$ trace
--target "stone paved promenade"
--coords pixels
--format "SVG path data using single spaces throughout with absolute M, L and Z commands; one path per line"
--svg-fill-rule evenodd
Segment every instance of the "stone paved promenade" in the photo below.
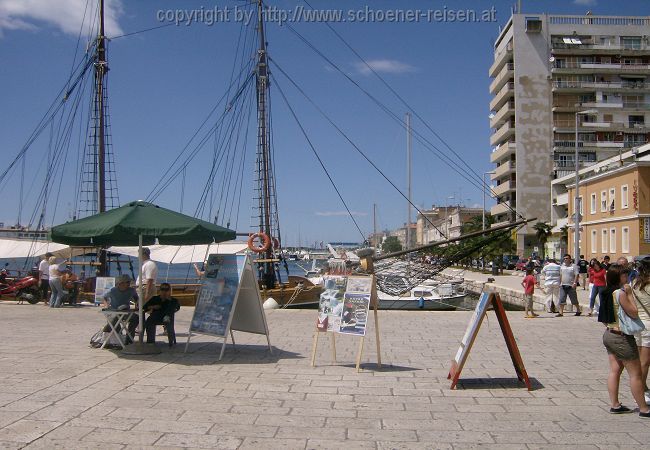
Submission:
M 517 383 L 494 313 L 484 324 L 464 371 L 460 389 L 451 391 L 446 375 L 471 312 L 380 312 L 384 367 L 377 371 L 370 362 L 375 360 L 374 339 L 367 339 L 364 372 L 357 374 L 352 365 L 359 340 L 343 335 L 337 340 L 339 365 L 330 365 L 328 340 L 321 340 L 317 367 L 311 369 L 309 360 L 316 310 L 271 311 L 268 315 L 275 355 L 266 353 L 263 337 L 239 334 L 237 350 L 229 348 L 222 363 L 215 361 L 218 349 L 214 338 L 194 336 L 188 354 L 183 354 L 183 344 L 170 351 L 165 345 L 161 356 L 127 357 L 112 351 L 89 348 L 88 339 L 103 324 L 99 311 L 92 307 L 52 309 L 0 301 L 0 448 L 54 449 L 189 448 L 380 448 L 513 448 L 641 448 L 650 441 L 650 422 L 635 415 L 612 416 L 607 413 L 606 356 L 600 343 L 601 327 L 593 318 L 579 317 L 524 319 L 521 312 L 508 313 L 527 368 L 536 388 L 531 393 Z M 177 317 L 178 340 L 184 342 L 192 308 L 183 308 Z M 623 378 L 622 401 L 632 407 L 627 381 Z

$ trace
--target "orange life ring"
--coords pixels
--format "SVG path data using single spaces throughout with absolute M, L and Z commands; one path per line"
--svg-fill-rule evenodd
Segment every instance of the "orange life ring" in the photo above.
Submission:
M 278 250 L 280 248 L 280 244 L 278 238 L 274 238 L 276 237 L 272 238 L 273 245 L 273 249 L 276 250 Z
M 252 251 L 256 253 L 262 253 L 267 251 L 270 247 L 271 243 L 271 239 L 263 232 L 259 232 L 253 234 L 249 236 L 248 243 L 248 248 Z M 254 242 L 256 238 L 260 238 L 260 245 L 256 246 Z

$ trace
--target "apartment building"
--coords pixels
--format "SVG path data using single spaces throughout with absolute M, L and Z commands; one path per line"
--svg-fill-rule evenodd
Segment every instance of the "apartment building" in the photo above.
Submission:
M 626 152 L 580 170 L 580 179 L 578 208 L 581 228 L 579 239 L 580 251 L 587 259 L 600 258 L 608 254 L 614 259 L 619 256 L 631 257 L 641 255 L 650 254 L 650 144 Z M 553 181 L 552 186 L 554 197 L 552 208 L 556 229 L 568 227 L 568 249 L 574 249 L 575 189 L 575 174 L 570 174 Z
M 489 70 L 491 81 L 490 123 L 493 133 L 490 139 L 492 150 L 490 159 L 496 166 L 491 177 L 496 205 L 490 208 L 497 224 L 514 218 L 513 208 L 525 217 L 547 222 L 551 219 L 551 181 L 575 171 L 576 130 L 579 154 L 577 166 L 583 168 L 650 140 L 650 17 L 572 16 L 537 14 L 514 14 L 499 34 L 494 46 L 494 61 Z M 530 254 L 536 242 L 534 229 L 530 225 L 517 232 L 517 253 L 524 255 Z
M 483 210 L 480 208 L 470 208 L 459 206 L 450 206 L 446 207 L 434 207 L 432 210 L 422 211 L 429 218 L 430 222 L 424 219 L 421 214 L 418 214 L 417 225 L 418 244 L 423 245 L 444 240 L 451 238 L 459 237 L 462 233 L 462 226 L 469 221 L 477 217 L 481 217 Z

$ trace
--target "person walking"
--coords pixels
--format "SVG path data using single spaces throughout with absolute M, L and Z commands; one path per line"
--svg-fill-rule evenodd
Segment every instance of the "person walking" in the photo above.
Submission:
M 645 393 L 645 399 L 646 403 L 650 403 L 650 391 L 648 387 L 647 381 L 650 364 L 650 257 L 646 257 L 639 263 L 637 276 L 633 284 L 633 295 L 638 307 L 638 315 L 645 325 L 645 330 L 635 335 L 636 342 L 639 352 L 640 358 L 642 382 Z
M 55 256 L 51 256 L 48 261 L 49 265 L 48 271 L 49 273 L 49 285 L 51 290 L 51 294 L 49 302 L 49 306 L 53 308 L 59 308 L 63 299 L 64 294 L 61 279 L 62 274 L 59 270 L 59 266 L 56 262 L 57 258 Z
M 610 401 L 610 413 L 614 414 L 631 413 L 631 409 L 621 404 L 619 397 L 620 378 L 624 368 L 628 372 L 632 394 L 639 408 L 639 416 L 643 418 L 650 418 L 650 409 L 645 401 L 644 394 L 639 353 L 634 336 L 624 334 L 621 330 L 618 318 L 618 311 L 621 307 L 630 318 L 638 318 L 638 311 L 635 303 L 629 296 L 625 287 L 629 270 L 613 264 L 606 274 L 607 286 L 601 299 L 601 304 L 598 321 L 605 324 L 606 328 L 603 335 L 603 344 L 607 350 L 610 368 L 607 384 Z
M 600 297 L 605 289 L 606 285 L 606 271 L 597 260 L 594 260 L 591 270 L 591 280 L 592 288 L 590 296 L 589 305 L 589 311 L 588 316 L 592 316 L 596 305 L 596 298 L 600 299 Z M 598 313 L 598 308 L 595 308 L 596 314 Z
M 536 279 L 533 273 L 535 269 L 529 268 L 526 271 L 526 275 L 521 283 L 524 288 L 525 298 L 525 308 L 526 318 L 534 318 L 538 316 L 538 314 L 534 313 L 533 306 L 534 290 L 536 282 Z
M 559 308 L 559 312 L 555 317 L 562 317 L 564 313 L 564 308 L 566 304 L 566 298 L 569 297 L 572 305 L 576 307 L 576 311 L 575 316 L 581 316 L 581 311 L 580 306 L 578 301 L 576 288 L 578 283 L 579 271 L 578 266 L 573 264 L 571 256 L 566 254 L 563 259 L 563 264 L 560 271 L 560 277 Z
M 547 312 L 552 313 L 556 312 L 554 301 L 558 299 L 560 286 L 560 267 L 554 259 L 549 259 L 548 263 L 543 267 L 541 273 L 544 277 L 544 289 L 546 296 L 545 304 Z
M 580 259 L 578 263 L 579 275 L 579 279 L 583 287 L 583 291 L 587 289 L 587 285 L 588 273 L 589 263 L 588 261 L 584 259 L 584 255 L 580 255 Z
M 48 296 L 49 292 L 49 259 L 53 256 L 51 252 L 47 252 L 39 264 L 38 269 L 40 284 L 41 297 L 47 306 L 49 300 Z

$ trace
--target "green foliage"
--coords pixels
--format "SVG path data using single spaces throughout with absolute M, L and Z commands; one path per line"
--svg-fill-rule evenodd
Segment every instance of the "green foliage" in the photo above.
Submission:
M 548 239 L 552 233 L 551 234 L 552 226 L 541 221 L 536 223 L 533 227 L 535 229 L 536 235 L 537 240 L 541 249 L 541 256 L 543 260 L 545 253 L 545 245 Z
M 402 246 L 399 240 L 396 236 L 388 236 L 382 245 L 382 250 L 384 253 L 388 253 L 400 251 L 402 250 Z

